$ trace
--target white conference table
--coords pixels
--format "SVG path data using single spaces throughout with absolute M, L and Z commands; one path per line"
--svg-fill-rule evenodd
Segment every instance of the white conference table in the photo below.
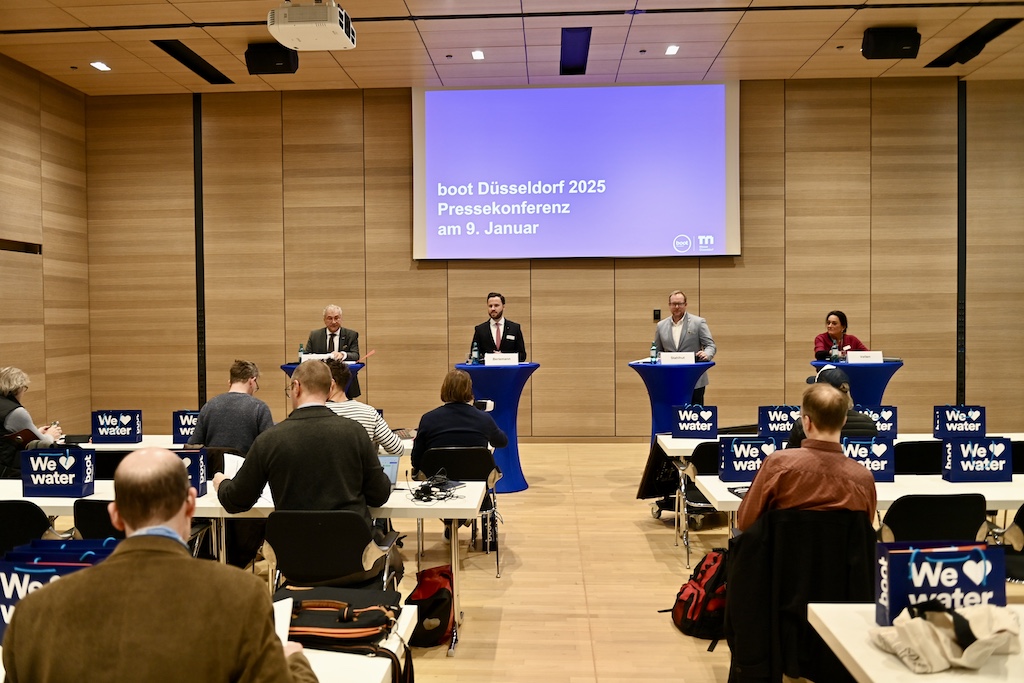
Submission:
M 675 438 L 668 434 L 657 434 L 657 440 L 658 444 L 669 458 L 685 458 L 690 456 L 697 445 L 709 441 L 717 441 L 721 438 L 755 438 L 757 434 L 750 434 L 720 435 L 718 439 L 704 438 Z M 927 441 L 942 441 L 941 439 L 937 439 L 930 433 L 904 433 L 898 435 L 893 439 L 893 443 Z M 1013 441 L 1024 440 L 1024 433 L 1004 433 L 1002 434 L 990 434 L 986 436 L 1007 438 Z M 782 437 L 784 442 L 788 440 L 788 436 Z
M 895 475 L 895 482 L 876 482 L 877 510 L 885 510 L 899 497 L 914 494 L 945 494 L 980 493 L 985 496 L 987 508 L 997 510 L 1015 510 L 1024 504 L 1024 475 L 1013 475 L 1012 482 L 949 482 L 942 479 L 941 475 Z M 736 512 L 742 499 L 727 489 L 749 486 L 749 482 L 722 482 L 717 475 L 698 475 L 695 482 L 698 488 L 719 511 Z
M 388 658 L 304 648 L 304 653 L 319 681 L 349 681 L 355 683 L 388 683 L 392 680 L 391 671 L 391 662 Z M 417 620 L 417 605 L 405 605 L 392 634 L 380 644 L 395 653 L 401 662 L 405 653 L 406 643 L 414 630 Z M 0 683 L 5 680 L 5 671 L 0 665 Z
M 980 670 L 952 669 L 927 675 L 915 674 L 896 656 L 878 649 L 869 639 L 868 630 L 875 626 L 875 604 L 813 604 L 808 604 L 808 621 L 859 683 L 943 683 L 969 681 L 988 683 L 999 681 L 1024 681 L 1024 654 L 1006 655 L 992 655 Z M 1010 605 L 1020 619 L 1024 624 L 1024 605 Z
M 379 508 L 370 508 L 370 515 L 376 518 L 409 519 L 441 518 L 449 520 L 451 561 L 453 580 L 453 600 L 457 624 L 462 622 L 459 582 L 459 519 L 472 519 L 477 515 L 486 491 L 486 482 L 466 482 L 447 500 L 424 502 L 414 499 L 408 486 L 404 484 L 392 492 L 387 502 Z M 266 518 L 274 509 L 272 504 L 260 501 L 249 511 L 233 514 L 224 511 L 210 482 L 206 495 L 197 498 L 195 517 L 212 519 L 217 539 L 217 555 L 221 562 L 225 561 L 223 550 L 225 529 L 224 520 L 232 518 Z M 22 482 L 18 480 L 0 480 L 0 500 L 30 500 L 51 516 L 73 515 L 75 497 L 45 497 L 25 498 L 22 494 Z M 85 498 L 103 500 L 113 500 L 113 480 L 97 480 L 94 487 L 94 493 Z M 453 654 L 458 639 L 457 626 L 448 653 Z

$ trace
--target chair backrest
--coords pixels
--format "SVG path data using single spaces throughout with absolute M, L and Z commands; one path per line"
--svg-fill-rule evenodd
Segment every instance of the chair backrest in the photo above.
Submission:
M 844 667 L 807 621 L 807 604 L 813 602 L 870 602 L 874 595 L 875 538 L 870 518 L 865 511 L 839 510 L 819 511 L 783 509 L 771 511 L 761 516 L 742 534 L 730 540 L 727 564 L 726 636 L 731 650 L 731 680 L 782 680 L 782 674 L 817 681 L 853 681 Z
M 1011 441 L 1012 471 L 1013 474 L 1024 474 L 1024 441 Z
M 364 570 L 362 558 L 364 550 L 371 539 L 371 530 L 361 513 L 345 510 L 326 511 L 273 511 L 267 519 L 266 538 L 277 557 L 277 566 L 292 585 L 313 585 L 338 579 Z
M 688 460 L 694 467 L 699 475 L 719 474 L 719 443 L 715 441 L 713 442 L 702 442 L 695 447 Z
M 213 474 L 218 472 L 225 473 L 225 454 L 231 454 L 236 455 L 244 459 L 245 454 L 240 452 L 236 449 L 228 447 L 216 447 L 206 446 L 205 450 L 207 462 L 207 469 L 208 477 L 212 478 Z
M 939 474 L 942 470 L 942 449 L 944 444 L 940 441 L 934 440 L 932 441 L 921 441 L 897 442 L 894 447 L 894 468 L 896 474 Z
M 0 556 L 15 547 L 29 542 L 34 539 L 39 539 L 50 527 L 50 522 L 45 512 L 38 506 L 30 501 L 20 500 L 0 501 L 0 517 L 3 521 L 0 525 Z
M 921 494 L 904 496 L 894 501 L 883 517 L 882 540 L 909 541 L 975 541 L 980 534 L 983 539 L 987 532 L 986 517 L 986 502 L 984 496 L 978 493 L 960 494 Z
M 430 448 L 422 456 L 420 461 L 419 470 L 427 477 L 433 476 L 443 469 L 449 479 L 457 481 L 487 481 L 489 487 L 493 486 L 492 476 L 497 469 L 492 452 L 486 446 L 475 446 L 473 447 L 442 447 Z
M 101 539 L 112 538 L 125 539 L 124 531 L 116 529 L 111 522 L 108 511 L 108 505 L 110 501 L 90 499 L 77 499 L 74 504 L 74 519 L 75 527 L 83 539 Z

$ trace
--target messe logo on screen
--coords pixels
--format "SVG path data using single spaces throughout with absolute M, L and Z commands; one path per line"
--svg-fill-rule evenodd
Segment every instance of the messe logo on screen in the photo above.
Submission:
M 679 253 L 686 253 L 690 251 L 693 243 L 691 237 L 685 234 L 680 234 L 675 237 L 672 245 L 675 251 Z

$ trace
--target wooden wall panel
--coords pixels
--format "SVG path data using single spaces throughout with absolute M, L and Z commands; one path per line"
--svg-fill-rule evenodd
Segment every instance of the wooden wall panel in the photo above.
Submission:
M 45 357 L 47 381 L 47 413 L 60 420 L 64 431 L 70 434 L 88 433 L 91 427 L 88 238 L 86 183 L 85 97 L 66 87 L 45 80 L 41 86 L 41 185 L 44 251 L 43 256 L 45 335 Z
M 364 91 L 364 129 L 366 213 L 366 334 L 378 352 L 367 368 L 372 378 L 372 390 L 365 400 L 384 411 L 391 427 L 414 427 L 424 412 L 438 406 L 441 381 L 449 366 L 446 262 L 417 262 L 412 259 L 412 170 L 411 99 L 408 89 Z
M 298 344 L 305 343 L 311 330 L 322 327 L 322 311 L 328 304 L 337 304 L 343 308 L 343 325 L 360 333 L 360 350 L 364 355 L 372 349 L 373 339 L 366 334 L 363 105 L 362 90 L 284 93 L 283 98 L 283 136 L 285 357 L 290 360 L 297 352 Z M 360 377 L 364 398 L 370 394 L 373 360 Z M 265 371 L 280 374 L 275 367 Z
M 652 311 L 659 309 L 663 319 L 669 317 L 668 294 L 679 288 L 687 294 L 688 310 L 699 315 L 701 309 L 699 260 L 682 258 L 677 259 L 618 259 L 614 261 L 614 332 L 605 339 L 595 339 L 596 345 L 614 344 L 615 402 L 615 435 L 620 436 L 634 436 L 649 437 L 651 428 L 651 406 L 645 386 L 639 375 L 627 365 L 631 361 L 648 358 L 656 327 Z M 709 326 L 715 335 L 714 323 L 709 320 Z M 709 388 L 706 400 L 713 402 Z M 588 298 L 587 310 L 594 300 Z
M 967 325 L 967 403 L 986 405 L 989 431 L 1021 431 L 1024 426 L 1024 367 L 1016 359 L 1024 324 L 1024 279 L 1021 275 L 1021 264 L 1024 260 L 1024 158 L 1024 125 L 1020 114 L 1024 109 L 1024 81 L 1004 82 L 971 82 L 967 84 L 968 247 L 966 321 Z
M 784 383 L 786 312 L 786 173 L 785 84 L 778 81 L 742 83 L 740 127 L 740 188 L 742 235 L 742 256 L 734 258 L 700 258 L 700 315 L 707 318 L 718 349 L 705 400 L 719 408 L 719 423 L 723 426 L 756 424 L 758 406 L 785 403 Z
M 172 411 L 197 406 L 197 377 L 192 98 L 188 96 L 89 97 L 86 102 L 86 118 L 89 236 L 89 285 L 92 409 L 143 409 L 144 432 L 163 434 L 170 432 Z M 249 319 L 240 319 L 239 326 L 244 328 Z
M 533 436 L 615 436 L 614 262 L 607 259 L 535 260 L 532 265 L 532 286 L 533 360 L 542 365 L 533 376 Z
M 0 204 L 3 208 L 3 219 L 0 223 L 0 238 L 37 244 L 42 242 L 40 131 L 40 87 L 38 74 L 4 57 L 0 57 Z
M 44 353 L 43 276 L 43 261 L 40 255 L 5 251 L 0 251 L 0 290 L 3 294 L 2 321 L 0 325 L 0 367 L 13 366 L 19 368 L 28 374 L 31 385 L 22 402 L 37 423 L 42 424 L 58 417 L 50 417 L 47 408 L 47 388 Z
M 252 360 L 260 367 L 267 389 L 259 397 L 271 407 L 275 420 L 285 419 L 287 402 L 280 388 L 280 364 L 295 354 L 286 354 L 284 331 L 284 273 L 282 168 L 282 93 L 248 93 L 204 96 L 202 101 L 206 333 L 208 398 L 224 392 L 229 386 L 229 368 L 235 359 Z
M 448 261 L 448 296 L 447 309 L 450 364 L 465 362 L 470 351 L 474 326 L 489 320 L 486 300 L 487 294 L 495 290 L 505 296 L 506 302 L 504 314 L 508 319 L 521 325 L 525 339 L 529 361 L 533 362 L 531 311 L 531 270 L 529 261 Z M 532 432 L 532 379 L 527 382 L 521 396 L 517 420 L 518 436 L 529 436 Z
M 844 310 L 849 320 L 849 331 L 871 348 L 870 292 L 871 231 L 870 218 L 870 155 L 871 133 L 870 82 L 864 79 L 827 80 L 787 81 L 785 110 L 786 176 L 786 351 L 787 403 L 799 404 L 811 365 L 814 337 L 825 329 L 825 316 L 830 309 Z
M 871 348 L 881 350 L 888 356 L 903 357 L 905 364 L 892 379 L 884 397 L 886 402 L 899 407 L 899 428 L 905 432 L 929 432 L 932 425 L 932 406 L 955 402 L 957 241 L 957 130 L 956 79 L 879 79 L 872 82 L 871 137 Z

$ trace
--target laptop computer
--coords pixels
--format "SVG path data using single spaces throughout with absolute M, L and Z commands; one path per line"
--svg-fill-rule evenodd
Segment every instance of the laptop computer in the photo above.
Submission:
M 400 456 L 390 455 L 378 455 L 380 463 L 389 479 L 392 485 L 392 489 L 396 485 L 398 476 Z

